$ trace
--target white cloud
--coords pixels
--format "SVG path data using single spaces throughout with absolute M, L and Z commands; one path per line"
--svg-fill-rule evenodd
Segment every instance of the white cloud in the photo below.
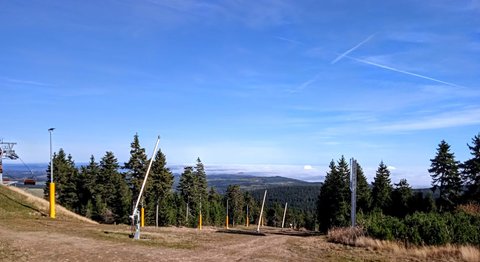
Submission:
M 387 166 L 387 169 L 393 171 L 391 170 L 396 170 L 397 168 L 393 166 Z
M 427 130 L 453 127 L 480 124 L 480 108 L 470 108 L 464 110 L 452 111 L 435 115 L 426 116 L 424 117 L 409 121 L 396 122 L 375 128 L 378 130 L 381 131 L 399 132 L 397 131 L 408 131 Z
M 310 165 L 305 165 L 303 169 L 306 170 L 311 170 L 314 168 Z

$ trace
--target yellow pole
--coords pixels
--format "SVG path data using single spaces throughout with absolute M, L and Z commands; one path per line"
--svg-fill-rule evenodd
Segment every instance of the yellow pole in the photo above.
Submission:
M 199 218 L 199 230 L 202 230 L 202 214 L 200 211 Z
M 141 211 L 141 225 L 139 226 L 144 227 L 144 209 L 142 206 Z
M 226 218 L 226 229 L 229 229 L 229 219 L 227 215 Z
M 246 220 L 246 227 L 249 227 L 249 218 L 247 215 Z
M 56 215 L 55 208 L 55 183 L 50 183 L 49 186 L 49 194 L 50 206 L 49 204 L 50 212 L 50 218 L 51 218 L 55 219 Z

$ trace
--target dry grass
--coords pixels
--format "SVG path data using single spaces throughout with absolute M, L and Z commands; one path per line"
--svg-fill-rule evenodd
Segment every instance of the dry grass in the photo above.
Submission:
M 444 260 L 452 260 L 456 261 L 460 260 L 470 262 L 476 262 L 480 261 L 480 249 L 473 246 L 460 246 L 448 244 L 444 246 L 414 246 L 408 247 L 401 243 L 396 242 L 373 239 L 365 236 L 364 229 L 357 227 L 355 228 L 335 228 L 329 231 L 327 237 L 328 241 L 332 242 L 345 244 L 353 246 L 366 248 L 372 250 L 387 251 L 399 256 L 412 255 L 421 259 L 429 260 L 433 259 Z
M 471 215 L 480 216 L 480 205 L 478 204 L 473 203 L 469 203 L 467 204 L 460 205 L 456 208 L 459 210 Z
M 334 228 L 328 231 L 327 239 L 331 242 L 345 244 L 349 245 L 356 246 L 356 242 L 358 238 L 366 236 L 364 231 L 363 228 L 359 227 L 345 227 L 343 228 Z
M 46 200 L 33 195 L 19 188 L 13 187 L 1 186 L 5 189 L 16 193 L 21 196 L 22 200 L 38 209 L 43 213 L 48 214 L 49 208 L 49 202 Z M 56 207 L 56 212 L 57 216 L 62 216 L 93 224 L 98 224 L 98 223 L 85 217 L 79 215 L 57 204 Z

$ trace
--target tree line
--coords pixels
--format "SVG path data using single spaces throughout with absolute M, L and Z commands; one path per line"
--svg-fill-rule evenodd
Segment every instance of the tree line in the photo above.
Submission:
M 417 244 L 441 244 L 450 242 L 459 243 L 480 243 L 480 134 L 472 138 L 472 145 L 467 144 L 472 157 L 462 163 L 456 160 L 449 144 L 443 140 L 439 143 L 435 157 L 431 159 L 431 165 L 428 170 L 432 179 L 431 192 L 426 194 L 419 192 L 414 193 L 406 179 L 401 179 L 397 184 L 392 184 L 390 177 L 390 171 L 383 161 L 378 166 L 373 182 L 369 185 L 361 167 L 357 163 L 357 210 L 359 223 L 367 229 L 367 233 L 373 236 L 385 239 L 395 239 Z M 320 230 L 324 232 L 333 227 L 344 227 L 350 225 L 350 167 L 343 156 L 336 162 L 332 160 L 324 183 L 321 188 L 317 203 L 317 222 Z M 439 232 L 443 232 L 444 237 L 438 239 Z M 434 198 L 433 193 L 439 196 Z
M 134 205 L 138 197 L 146 171 L 149 160 L 143 147 L 141 147 L 138 134 L 135 134 L 131 144 L 130 157 L 128 161 L 122 165 L 118 161 L 113 152 L 107 151 L 98 163 L 92 155 L 88 164 L 77 168 L 71 155 L 61 149 L 53 154 L 54 181 L 56 185 L 56 198 L 58 203 L 72 211 L 102 223 L 130 223 Z M 249 192 L 243 192 L 237 184 L 229 186 L 225 195 L 221 195 L 213 188 L 208 188 L 204 165 L 198 157 L 195 166 L 186 166 L 181 174 L 179 184 L 175 191 L 173 187 L 174 177 L 172 172 L 167 167 L 166 157 L 160 149 L 155 157 L 140 205 L 145 208 L 145 220 L 147 225 L 165 226 L 170 225 L 194 227 L 198 225 L 201 212 L 204 225 L 221 226 L 225 224 L 227 211 L 226 207 L 227 198 L 230 204 L 228 209 L 230 224 L 243 224 L 246 220 L 246 209 L 249 208 L 249 221 L 254 221 L 258 219 L 258 203 Z M 48 199 L 50 179 L 49 175 L 44 190 L 44 196 Z M 50 174 L 50 163 L 46 172 Z

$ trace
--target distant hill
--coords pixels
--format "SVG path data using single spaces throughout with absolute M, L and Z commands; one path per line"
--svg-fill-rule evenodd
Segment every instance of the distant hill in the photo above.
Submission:
M 238 185 L 244 190 L 252 191 L 257 189 L 262 190 L 266 188 L 293 186 L 303 186 L 320 185 L 320 182 L 306 182 L 301 180 L 289 178 L 278 176 L 264 177 L 241 174 L 222 174 L 208 175 L 207 173 L 207 181 L 209 187 L 214 187 L 219 193 L 223 194 L 226 190 L 229 185 Z M 180 176 L 179 174 L 175 174 L 174 188 L 177 188 Z
M 316 208 L 316 202 L 321 189 L 322 183 L 307 183 L 309 184 L 287 186 L 267 188 L 267 192 L 266 205 L 268 206 L 277 203 L 281 204 L 283 206 L 287 201 L 290 208 L 293 208 L 307 212 L 313 213 Z M 252 191 L 251 191 L 254 198 L 258 201 L 262 201 L 264 193 L 264 189 L 257 189 Z

